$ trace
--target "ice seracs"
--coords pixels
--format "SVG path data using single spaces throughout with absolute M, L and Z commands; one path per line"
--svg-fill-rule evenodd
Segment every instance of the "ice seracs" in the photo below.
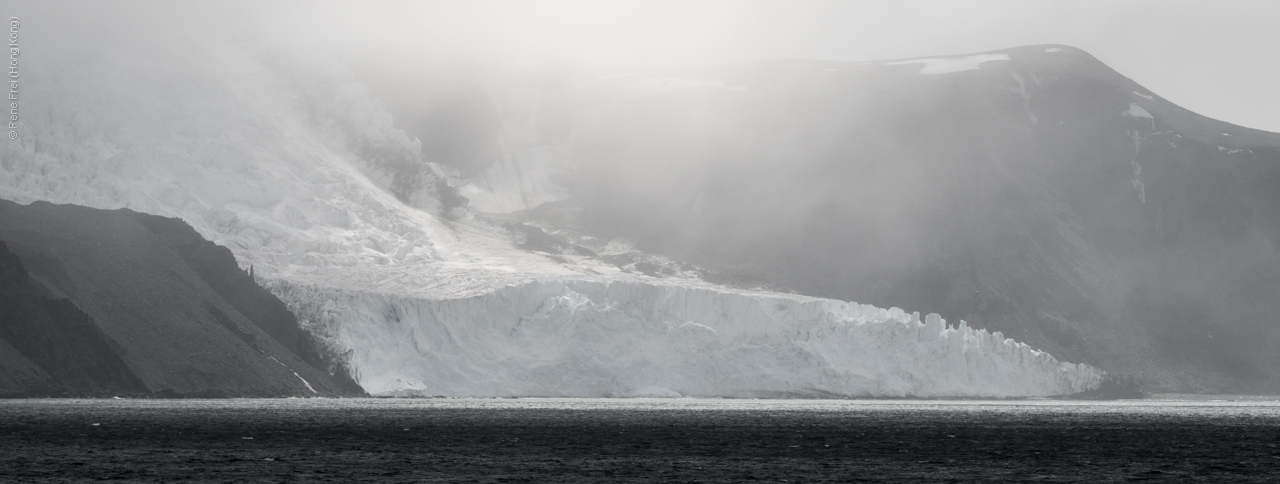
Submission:
M 920 321 L 919 315 L 840 301 L 629 278 L 561 278 L 507 286 L 469 297 L 446 299 L 332 290 L 275 280 L 269 286 L 342 355 L 366 390 L 375 395 L 410 396 L 546 396 L 569 397 L 647 396 L 790 397 L 1019 397 L 1065 395 L 1097 388 L 1103 373 L 1095 368 L 1063 362 L 995 333 L 971 329 L 964 323 L 951 328 L 935 313 Z

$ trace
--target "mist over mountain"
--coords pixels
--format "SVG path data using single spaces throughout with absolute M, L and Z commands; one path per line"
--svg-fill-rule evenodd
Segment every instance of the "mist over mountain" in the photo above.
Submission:
M 505 212 L 539 227 L 536 235 L 563 231 L 540 244 L 551 252 L 583 253 L 581 240 L 626 240 L 638 250 L 696 266 L 707 280 L 889 306 L 920 308 L 1009 335 L 1060 356 L 1140 378 L 1146 385 L 1168 391 L 1275 392 L 1280 361 L 1275 317 L 1280 286 L 1276 241 L 1280 233 L 1280 136 L 1205 118 L 1168 102 L 1077 48 L 1043 44 L 965 56 L 874 62 L 775 61 L 651 71 L 557 83 L 573 70 L 551 70 L 520 88 L 491 87 L 483 95 L 473 89 L 487 83 L 477 74 L 452 70 L 420 75 L 438 80 L 420 97 L 450 99 L 452 104 L 389 101 L 386 109 L 417 139 L 463 143 L 471 153 L 499 153 L 467 157 L 448 145 L 423 155 L 459 172 L 454 183 L 476 213 Z M 551 167 L 550 186 L 565 191 L 555 202 L 542 203 L 547 184 L 529 189 L 515 182 Z M 373 81 L 375 95 L 397 100 L 408 91 Z M 392 79 L 411 86 L 413 70 L 401 68 Z M 420 119 L 466 120 L 442 129 Z M 439 89 L 442 77 L 468 87 Z M 516 186 L 522 198 L 495 196 Z M 652 264 L 646 272 L 661 276 L 663 268 Z M 530 243 L 523 225 L 514 234 Z
M 150 391 L 295 394 L 304 380 L 319 392 L 414 396 L 1050 396 L 1097 390 L 1104 376 L 1131 376 L 1150 391 L 1275 392 L 1279 389 L 1277 225 L 1280 137 L 1186 112 L 1072 46 L 1038 45 L 957 56 L 866 62 L 782 60 L 651 70 L 560 63 L 507 65 L 431 55 L 375 44 L 314 51 L 270 44 L 258 36 L 137 30 L 82 49 L 30 51 L 19 139 L 0 148 L 0 197 L 26 205 L 6 204 L 0 236 L 35 281 L 50 281 L 45 259 L 87 269 L 74 282 L 111 290 L 92 297 L 13 284 L 29 308 L 63 298 L 97 322 L 103 343 L 145 333 L 118 356 Z M 14 368 L 51 370 L 15 346 Z M 128 320 L 109 308 L 140 301 L 147 310 Z M 112 284 L 131 264 L 147 268 L 122 285 Z M 40 201 L 113 210 L 108 217 Z M 198 346 L 232 354 L 236 365 L 195 350 Z M 153 336 L 180 313 L 178 334 Z M 191 293 L 179 294 L 166 277 L 191 282 Z M 174 303 L 151 307 L 151 291 Z
M 575 139 L 586 167 L 581 222 L 589 230 L 632 237 L 640 248 L 699 263 L 732 280 L 753 281 L 806 294 L 925 309 L 1001 331 L 1053 353 L 1141 377 L 1151 387 L 1195 391 L 1274 391 L 1280 357 L 1275 350 L 1278 283 L 1280 137 L 1199 117 L 1161 99 L 1082 52 L 1061 46 L 1038 46 L 971 56 L 988 59 L 968 70 L 946 71 L 946 60 L 871 65 L 789 62 L 724 67 L 695 78 L 747 89 L 686 88 L 684 93 L 641 94 Z

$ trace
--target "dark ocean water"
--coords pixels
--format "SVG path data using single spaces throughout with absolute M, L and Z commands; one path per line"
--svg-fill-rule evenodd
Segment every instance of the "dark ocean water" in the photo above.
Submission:
M 202 481 L 213 482 L 739 482 L 949 482 L 979 480 L 1050 482 L 1150 481 L 1265 482 L 1280 480 L 1280 402 L 1263 398 L 1200 397 L 1104 402 L 1058 401 L 907 401 L 646 399 L 273 399 L 184 400 L 0 400 L 0 482 L 70 482 L 101 479 L 142 482 Z

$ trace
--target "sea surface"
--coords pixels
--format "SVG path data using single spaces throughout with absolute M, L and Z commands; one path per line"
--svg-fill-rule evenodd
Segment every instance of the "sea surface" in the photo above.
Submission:
M 955 482 L 976 480 L 1026 482 L 1270 482 L 1280 480 L 1280 402 L 1273 397 L 1214 397 L 1168 395 L 1142 400 L 1086 401 L 627 399 L 229 399 L 207 400 L 114 399 L 100 400 L 50 399 L 0 400 L 0 482 L 74 482 L 100 479 L 137 482 L 687 482 Z

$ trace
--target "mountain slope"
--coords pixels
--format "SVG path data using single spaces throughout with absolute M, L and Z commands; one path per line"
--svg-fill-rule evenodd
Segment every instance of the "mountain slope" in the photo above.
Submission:
M 0 241 L 0 396 L 89 394 L 94 395 L 128 394 L 144 392 L 146 388 L 115 352 L 119 345 L 101 332 L 90 316 L 79 310 L 69 299 L 53 297 L 41 283 L 32 280 L 19 259 Z
M 0 237 L 9 249 L 4 252 L 6 310 L 0 328 L 0 336 L 32 365 L 27 365 L 10 354 L 5 360 L 17 360 L 9 372 L 34 373 L 33 366 L 49 375 L 43 383 L 18 385 L 11 393 L 100 394 L 146 394 L 258 396 L 361 394 L 361 390 L 340 367 L 329 368 L 283 304 L 239 269 L 229 251 L 204 240 L 183 222 L 124 210 L 109 211 L 40 202 L 25 206 L 0 200 Z
M 1046 45 L 943 58 L 874 62 L 775 61 L 645 73 L 588 82 L 577 98 L 570 146 L 575 165 L 572 197 L 561 209 L 529 211 L 523 219 L 601 239 L 628 238 L 640 249 L 699 265 L 712 280 L 789 290 L 808 295 L 924 309 L 1004 333 L 1065 358 L 1132 375 L 1154 389 L 1173 391 L 1280 392 L 1280 249 L 1280 136 L 1197 116 L 1153 94 L 1076 48 Z

